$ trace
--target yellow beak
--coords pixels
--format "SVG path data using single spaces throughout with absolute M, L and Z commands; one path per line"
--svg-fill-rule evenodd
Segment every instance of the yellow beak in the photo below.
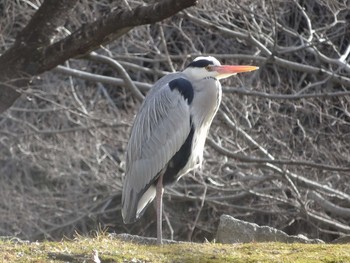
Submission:
M 217 78 L 220 79 L 226 78 L 230 76 L 234 75 L 238 73 L 247 72 L 253 71 L 259 69 L 259 67 L 247 65 L 222 65 L 218 66 L 210 66 L 210 71 L 216 71 L 218 74 Z
M 247 72 L 253 71 L 259 69 L 259 67 L 247 65 L 222 65 L 218 66 L 212 66 L 212 70 L 214 70 L 221 74 L 234 74 L 238 73 Z

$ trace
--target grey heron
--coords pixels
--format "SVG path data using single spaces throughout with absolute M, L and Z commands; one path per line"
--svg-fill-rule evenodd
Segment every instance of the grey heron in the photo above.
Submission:
M 183 71 L 166 75 L 157 81 L 147 95 L 134 121 L 127 148 L 126 161 L 126 171 L 123 185 L 122 202 L 122 214 L 124 223 L 132 223 L 141 217 L 148 205 L 156 198 L 157 222 L 157 243 L 162 244 L 162 198 L 164 186 L 172 184 L 191 170 L 202 164 L 204 146 L 209 128 L 221 102 L 222 91 L 219 79 L 223 79 L 238 73 L 256 70 L 259 67 L 242 65 L 222 65 L 215 57 L 207 57 L 197 57 Z

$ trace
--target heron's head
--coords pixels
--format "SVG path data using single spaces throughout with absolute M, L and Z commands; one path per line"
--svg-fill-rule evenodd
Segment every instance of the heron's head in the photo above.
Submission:
M 245 72 L 253 71 L 259 68 L 255 66 L 243 65 L 221 65 L 219 61 L 215 58 L 211 56 L 204 57 L 202 56 L 196 58 L 187 66 L 183 72 L 185 74 L 190 78 L 195 80 L 204 78 L 209 77 L 213 77 L 217 79 L 223 79 L 229 77 L 238 73 Z

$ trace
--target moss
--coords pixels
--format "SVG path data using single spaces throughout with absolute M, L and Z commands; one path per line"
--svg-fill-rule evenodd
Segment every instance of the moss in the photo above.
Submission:
M 160 246 L 148 245 L 140 245 L 122 241 L 106 236 L 99 236 L 94 238 L 80 237 L 73 240 L 64 240 L 60 242 L 48 242 L 16 243 L 9 241 L 0 241 L 0 261 L 7 262 L 91 262 L 96 251 L 101 262 L 243 262 L 301 262 L 350 262 L 350 245 L 308 244 L 257 243 L 225 245 L 212 243 L 200 244 L 192 243 L 176 244 L 172 244 Z

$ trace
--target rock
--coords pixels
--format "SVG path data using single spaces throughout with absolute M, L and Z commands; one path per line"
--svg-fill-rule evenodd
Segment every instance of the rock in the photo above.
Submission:
M 228 215 L 222 215 L 220 218 L 220 223 L 218 228 L 216 237 L 216 241 L 220 243 L 237 243 L 260 242 L 275 242 L 292 243 L 296 242 L 303 243 L 325 243 L 321 240 L 317 239 L 309 239 L 303 235 L 293 236 L 289 236 L 284 232 L 268 226 L 260 226 L 256 224 L 247 222 L 240 220 L 234 218 Z

